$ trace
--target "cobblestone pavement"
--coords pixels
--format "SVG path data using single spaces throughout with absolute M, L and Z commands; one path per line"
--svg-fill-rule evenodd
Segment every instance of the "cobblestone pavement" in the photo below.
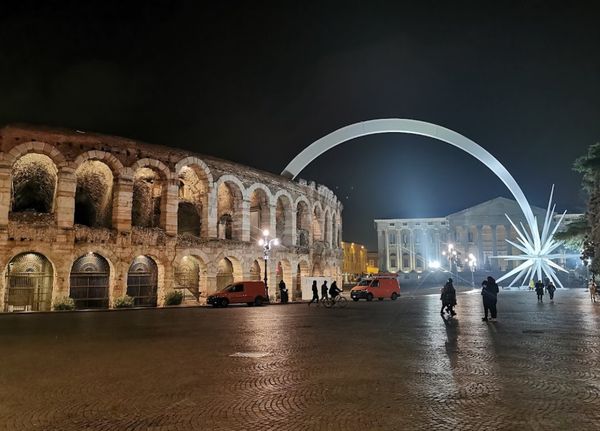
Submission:
M 445 429 L 468 430 L 600 430 L 600 304 L 593 305 L 583 289 L 559 290 L 554 303 L 537 304 L 531 292 L 500 292 L 498 323 L 481 322 L 480 294 L 460 293 L 457 319 L 446 323 L 439 316 L 439 295 L 404 294 L 398 301 L 350 303 L 346 309 L 328 309 L 300 304 L 256 308 L 232 307 L 225 309 L 192 308 L 113 312 L 0 315 L 0 430 L 428 430 Z M 230 357 L 236 353 L 251 353 L 250 357 Z

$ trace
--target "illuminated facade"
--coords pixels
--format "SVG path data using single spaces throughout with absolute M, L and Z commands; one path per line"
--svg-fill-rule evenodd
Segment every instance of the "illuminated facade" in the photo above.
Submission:
M 375 219 L 378 241 L 379 268 L 383 271 L 398 272 L 421 272 L 429 269 L 430 262 L 439 262 L 442 267 L 448 268 L 450 263 L 445 254 L 450 243 L 457 254 L 464 271 L 469 269 L 463 262 L 471 253 L 476 259 L 478 269 L 490 270 L 503 272 L 513 268 L 515 263 L 504 259 L 492 259 L 492 256 L 507 255 L 517 255 L 522 254 L 504 240 L 509 239 L 515 242 L 517 235 L 506 216 L 507 215 L 517 224 L 526 222 L 520 207 L 514 200 L 499 197 L 442 218 L 394 219 Z M 546 210 L 532 206 L 533 213 L 538 219 L 543 220 Z M 579 214 L 567 214 L 567 219 L 577 218 Z
M 347 275 L 359 275 L 367 273 L 367 250 L 364 245 L 353 243 L 342 242 L 343 260 L 342 272 Z
M 138 306 L 162 305 L 166 293 L 179 289 L 193 302 L 231 282 L 246 279 L 262 279 L 264 270 L 262 250 L 256 243 L 264 228 L 281 240 L 281 246 L 274 248 L 268 270 L 270 293 L 274 299 L 279 291 L 273 287 L 283 278 L 293 299 L 300 295 L 300 277 L 318 275 L 339 277 L 341 270 L 342 205 L 332 191 L 324 186 L 302 180 L 296 181 L 231 162 L 167 147 L 147 144 L 123 138 L 82 132 L 25 126 L 6 126 L 0 129 L 0 267 L 4 272 L 0 285 L 0 311 L 47 310 L 60 299 L 71 296 L 78 308 L 111 308 L 119 297 L 132 296 Z

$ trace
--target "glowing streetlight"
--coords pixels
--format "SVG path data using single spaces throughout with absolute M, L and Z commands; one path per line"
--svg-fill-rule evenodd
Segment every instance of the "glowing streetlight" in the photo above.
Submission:
M 476 269 L 477 263 L 475 256 L 471 253 L 470 252 L 467 259 L 465 259 L 465 263 L 468 264 L 469 267 L 471 271 L 472 277 L 472 286 L 474 289 L 475 284 L 474 283 L 474 273 Z
M 268 287 L 267 266 L 270 253 L 272 246 L 279 246 L 279 241 L 277 238 L 269 239 L 269 231 L 266 229 L 262 231 L 263 237 L 258 241 L 258 245 L 263 247 L 264 269 L 265 267 L 264 273 L 264 277 L 265 291 L 267 300 L 269 300 Z

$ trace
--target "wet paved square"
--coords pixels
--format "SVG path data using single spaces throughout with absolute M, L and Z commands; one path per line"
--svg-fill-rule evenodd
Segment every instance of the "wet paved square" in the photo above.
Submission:
M 396 302 L 350 303 L 346 309 L 327 309 L 301 304 L 255 308 L 235 307 L 224 309 L 193 308 L 111 312 L 0 315 L 0 430 L 377 430 L 422 429 L 499 430 L 600 429 L 600 304 L 592 305 L 586 292 L 580 289 L 558 290 L 555 303 L 536 304 L 535 293 L 510 291 L 499 294 L 499 322 L 482 323 L 479 292 L 458 294 L 457 319 L 446 323 L 439 316 L 439 295 L 405 294 Z

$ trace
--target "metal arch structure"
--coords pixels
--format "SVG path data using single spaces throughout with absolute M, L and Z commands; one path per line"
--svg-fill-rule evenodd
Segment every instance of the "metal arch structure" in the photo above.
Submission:
M 309 164 L 323 153 L 347 141 L 363 136 L 386 133 L 401 133 L 425 136 L 448 143 L 464 151 L 479 160 L 491 170 L 507 187 L 522 210 L 526 220 L 531 227 L 536 222 L 528 201 L 519 185 L 505 167 L 489 152 L 473 141 L 454 131 L 438 125 L 422 121 L 409 119 L 392 119 L 371 120 L 352 124 L 339 129 L 315 141 L 296 156 L 286 167 L 281 175 L 293 179 Z
M 551 253 L 561 244 L 552 238 L 560 224 L 560 220 L 551 230 L 551 213 L 550 206 L 544 222 L 543 233 L 539 231 L 537 220 L 526 197 L 518 184 L 505 167 L 489 152 L 473 141 L 454 131 L 438 125 L 418 120 L 389 118 L 391 119 L 378 119 L 355 123 L 339 129 L 315 141 L 296 156 L 286 167 L 280 175 L 293 179 L 309 164 L 315 159 L 328 150 L 347 141 L 363 136 L 386 133 L 402 133 L 425 136 L 448 143 L 464 151 L 477 159 L 490 169 L 506 186 L 511 193 L 522 210 L 529 229 L 529 235 L 522 225 L 523 233 L 516 227 L 519 237 L 520 245 L 510 242 L 525 254 L 518 257 L 523 263 L 498 280 L 502 281 L 511 276 L 516 275 L 512 285 L 521 278 L 529 276 L 533 271 L 541 279 L 542 272 L 559 285 L 561 284 L 552 268 L 564 271 L 560 266 L 550 261 L 558 255 Z

